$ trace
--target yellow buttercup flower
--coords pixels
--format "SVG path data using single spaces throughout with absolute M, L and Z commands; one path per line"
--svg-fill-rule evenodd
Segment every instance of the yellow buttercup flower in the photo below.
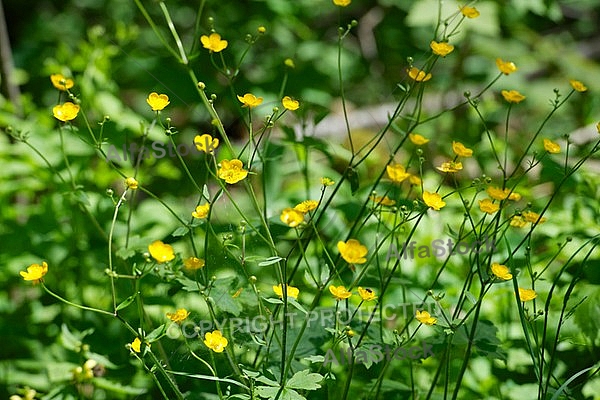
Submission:
M 222 333 L 218 330 L 214 330 L 216 331 L 206 333 L 205 336 L 204 344 L 209 348 L 215 352 L 219 353 L 223 352 L 225 348 L 228 344 L 228 340 L 222 336 Z
M 337 6 L 344 7 L 349 6 L 347 5 L 351 4 L 351 0 L 333 0 L 333 4 Z
M 248 174 L 248 171 L 243 169 L 243 164 L 241 160 L 237 159 L 230 160 L 224 160 L 220 162 L 220 166 L 218 170 L 218 177 L 225 180 L 229 184 L 234 184 L 246 178 Z
M 426 73 L 426 72 L 415 67 L 413 67 L 409 70 L 407 70 L 409 77 L 414 80 L 418 82 L 425 82 L 431 79 L 432 76 L 431 73 Z
M 198 205 L 192 213 L 192 217 L 199 219 L 207 218 L 208 215 L 210 210 L 210 205 L 211 204 L 207 203 L 202 205 Z
M 134 178 L 133 177 L 129 177 L 125 179 L 125 185 L 128 189 L 135 190 L 137 189 L 139 185 L 138 181 Z
M 352 293 L 346 289 L 343 285 L 337 287 L 330 284 L 329 289 L 331 293 L 337 301 L 346 299 L 352 296 Z
M 516 215 L 512 217 L 509 224 L 513 227 L 522 228 L 526 226 L 527 225 L 527 221 L 521 216 Z
M 361 244 L 358 240 L 354 239 L 349 239 L 347 242 L 339 241 L 337 247 L 343 259 L 350 264 L 363 264 L 368 260 L 364 257 L 367 255 L 368 251 L 367 247 Z
M 132 349 L 136 352 L 139 353 L 141 350 L 141 341 L 140 339 L 136 337 L 132 343 L 130 344 Z
M 471 157 L 473 154 L 473 150 L 465 147 L 461 142 L 459 142 L 453 141 L 452 144 L 453 152 L 457 155 L 461 157 Z
M 263 34 L 266 32 L 266 27 L 262 26 L 259 26 L 257 29 L 258 33 Z
M 380 204 L 384 206 L 392 206 L 396 204 L 396 200 L 391 199 L 387 196 L 376 196 L 372 195 L 368 198 L 372 201 L 377 204 Z
M 296 110 L 300 107 L 299 101 L 295 100 L 288 96 L 285 96 L 282 100 L 282 104 L 286 110 L 294 111 Z
M 335 184 L 335 182 L 331 179 L 327 177 L 322 177 L 321 180 L 321 184 L 324 186 L 331 186 Z
M 532 211 L 524 211 L 522 214 L 523 218 L 528 222 L 541 224 L 547 221 L 548 220 L 544 217 L 540 217 L 540 215 L 539 214 Z
M 497 187 L 488 187 L 486 190 L 487 193 L 492 199 L 500 201 L 507 199 L 509 196 L 510 191 L 508 188 L 502 189 L 501 189 Z
M 441 196 L 437 193 L 431 193 L 427 191 L 424 191 L 423 196 L 423 200 L 427 206 L 437 211 L 438 211 L 446 205 L 447 204 L 443 201 Z
M 409 177 L 409 181 L 411 185 L 420 186 L 422 182 L 421 178 L 415 175 L 412 175 L 412 173 Z
M 519 287 L 518 289 L 520 301 L 524 302 L 532 300 L 536 298 L 537 297 L 537 293 L 532 289 L 524 289 Z
M 517 104 L 524 100 L 526 97 L 516 90 L 512 90 L 508 91 L 506 90 L 502 90 L 501 93 L 505 100 L 510 103 L 514 103 Z
M 301 224 L 304 220 L 304 213 L 293 208 L 285 208 L 282 212 L 280 216 L 280 220 L 284 223 L 290 227 L 294 228 Z
M 472 19 L 478 17 L 480 14 L 478 10 L 474 7 L 466 6 L 464 6 L 460 8 L 460 12 L 466 17 Z
M 205 265 L 205 260 L 192 256 L 184 260 L 184 267 L 189 270 L 197 270 L 203 268 Z
M 509 269 L 507 266 L 499 264 L 500 263 L 493 263 L 491 266 L 492 273 L 498 278 L 506 281 L 512 279 L 513 275 L 511 274 Z
M 492 214 L 496 213 L 499 209 L 500 208 L 498 204 L 493 203 L 491 199 L 487 198 L 486 199 L 480 200 L 479 203 L 479 207 L 481 211 L 486 213 L 488 214 Z
M 561 149 L 560 145 L 557 143 L 545 138 L 544 140 L 543 138 L 543 144 L 544 148 L 548 153 L 555 154 L 560 153 Z
M 508 196 L 508 200 L 515 201 L 519 201 L 522 197 L 519 193 L 515 192 L 513 192 Z
M 191 313 L 184 308 L 180 308 L 182 309 L 177 309 L 175 313 L 166 313 L 167 318 L 168 318 L 172 321 L 178 323 L 180 323 L 186 319 L 190 314 Z
M 600 123 L 599 121 L 596 125 L 597 132 L 600 134 Z
M 518 69 L 516 65 L 513 62 L 509 61 L 505 61 L 499 58 L 496 59 L 496 64 L 501 73 L 508 75 L 514 72 Z
M 62 91 L 65 91 L 72 88 L 74 86 L 74 82 L 73 80 L 69 78 L 65 78 L 62 74 L 52 74 L 50 77 L 52 83 L 55 88 Z
M 359 287 L 358 290 L 359 295 L 363 301 L 370 301 L 376 299 L 377 297 L 375 293 L 372 289 L 368 288 L 364 289 L 361 287 Z
M 20 271 L 20 275 L 22 276 L 25 281 L 33 281 L 34 284 L 39 283 L 48 271 L 48 264 L 44 261 L 41 265 L 37 264 L 32 264 L 27 267 L 27 271 Z
M 433 325 L 437 323 L 437 319 L 431 316 L 429 312 L 417 310 L 416 313 L 416 319 L 421 323 L 427 325 Z
M 463 169 L 462 162 L 449 161 L 447 162 L 443 162 L 441 166 L 435 168 L 443 172 L 450 173 L 455 173 Z
M 306 200 L 294 206 L 294 210 L 296 210 L 302 213 L 306 213 L 313 210 L 317 208 L 319 204 L 319 202 L 315 200 Z
M 583 83 L 577 80 L 569 80 L 570 84 L 575 91 L 580 92 L 586 92 L 588 89 Z
M 153 111 L 160 111 L 162 110 L 170 103 L 169 98 L 166 94 L 159 94 L 155 92 L 151 92 L 146 100 L 146 101 Z
M 388 176 L 393 182 L 400 183 L 406 179 L 410 176 L 410 173 L 407 173 L 405 169 L 402 165 L 398 164 L 391 164 L 386 166 L 386 169 Z
M 199 152 L 209 153 L 213 153 L 215 149 L 219 146 L 219 138 L 214 138 L 208 134 L 199 135 L 195 136 L 194 141 L 196 148 Z
M 284 65 L 285 65 L 290 68 L 295 68 L 295 64 L 293 60 L 294 59 L 288 58 L 287 57 L 284 61 Z
M 263 98 L 261 97 L 257 97 L 251 93 L 247 93 L 243 96 L 241 96 L 237 95 L 238 100 L 243 104 L 243 107 L 253 108 L 258 106 L 259 105 L 263 102 Z
M 297 298 L 299 294 L 299 289 L 297 288 L 286 284 L 287 297 L 291 297 L 295 299 L 297 299 Z M 274 292 L 278 297 L 283 298 L 283 292 L 282 285 L 280 284 L 278 285 L 272 287 L 272 288 Z
M 438 56 L 444 57 L 450 53 L 454 50 L 454 46 L 446 42 L 441 42 L 431 41 L 430 46 L 430 47 L 435 55 L 440 55 Z
M 222 40 L 220 35 L 217 33 L 212 33 L 208 36 L 204 35 L 201 36 L 200 40 L 204 48 L 208 49 L 211 52 L 220 52 L 226 48 L 228 44 L 227 40 Z
M 150 254 L 158 263 L 162 263 L 170 261 L 174 259 L 175 255 L 172 246 L 168 244 L 166 244 L 159 240 L 157 240 L 150 244 L 148 247 Z
M 54 117 L 63 122 L 67 122 L 76 118 L 80 109 L 80 106 L 71 102 L 65 102 L 64 104 L 60 104 L 53 107 L 53 113 Z
M 411 133 L 409 135 L 409 139 L 413 144 L 418 145 L 423 145 L 429 142 L 430 140 L 419 134 Z

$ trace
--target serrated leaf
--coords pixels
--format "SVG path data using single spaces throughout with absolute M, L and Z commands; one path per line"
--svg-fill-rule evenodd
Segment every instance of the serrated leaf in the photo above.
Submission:
M 279 391 L 279 387 L 259 386 L 255 388 L 258 395 L 263 398 L 270 399 L 275 399 Z M 280 400 L 305 400 L 305 398 L 292 389 L 284 388 L 281 393 L 279 397 Z
M 184 290 L 189 292 L 198 291 L 200 290 L 199 284 L 195 281 L 184 276 L 181 276 L 175 279 L 182 284 Z
M 286 388 L 298 389 L 307 390 L 315 390 L 321 387 L 320 383 L 323 379 L 323 376 L 317 373 L 311 373 L 309 369 L 308 369 L 297 372 L 289 379 L 286 384 Z
M 172 234 L 173 237 L 180 237 L 185 235 L 189 232 L 189 228 L 187 227 L 178 227 Z
M 257 264 L 261 267 L 266 266 L 268 266 L 274 264 L 282 260 L 284 260 L 284 258 L 277 256 L 272 256 L 274 257 L 269 257 L 267 258 L 263 261 Z
M 115 254 L 118 257 L 124 260 L 126 260 L 129 258 L 133 257 L 135 254 L 135 250 L 131 248 L 127 248 L 123 247 L 123 248 L 118 249 Z
M 122 302 L 116 307 L 116 311 L 122 310 L 123 309 L 127 307 L 134 301 L 137 296 L 137 294 L 135 294 L 130 296 Z

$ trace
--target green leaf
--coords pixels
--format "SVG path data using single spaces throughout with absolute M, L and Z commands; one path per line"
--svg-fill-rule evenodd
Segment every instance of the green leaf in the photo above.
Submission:
M 182 284 L 183 288 L 183 290 L 190 292 L 199 291 L 200 289 L 199 284 L 195 281 L 184 276 L 181 276 L 176 278 L 177 281 Z
M 289 379 L 286 384 L 286 388 L 298 389 L 307 390 L 315 390 L 320 388 L 321 386 L 319 383 L 323 380 L 323 376 L 317 373 L 310 373 L 310 369 L 306 369 L 298 372 Z
M 275 399 L 279 391 L 279 387 L 259 386 L 255 388 L 256 392 L 260 397 L 268 399 Z M 295 391 L 295 390 L 284 388 L 279 398 L 281 400 L 304 400 L 306 399 Z
M 359 180 L 358 171 L 352 168 L 348 168 L 346 172 L 346 179 L 349 181 L 352 195 L 353 195 L 358 191 L 359 187 Z
M 178 227 L 172 234 L 173 237 L 180 237 L 185 235 L 189 232 L 189 228 L 187 227 Z
M 274 264 L 282 260 L 284 260 L 284 258 L 277 256 L 273 256 L 267 258 L 263 261 L 257 264 L 261 267 L 266 266 L 268 266 Z
M 122 310 L 123 309 L 127 307 L 134 301 L 137 296 L 137 294 L 135 294 L 130 296 L 122 302 L 117 306 L 116 311 Z
M 133 257 L 135 254 L 136 253 L 134 249 L 131 248 L 127 248 L 123 247 L 116 251 L 115 255 L 120 258 L 124 260 L 126 260 L 129 258 Z
M 146 334 L 145 340 L 150 343 L 154 342 L 158 339 L 165 333 L 166 329 L 166 324 L 162 324 L 147 335 Z
M 95 386 L 102 389 L 115 393 L 126 395 L 138 396 L 143 394 L 147 392 L 147 389 L 141 388 L 137 388 L 130 386 L 125 386 L 115 382 L 99 377 L 95 377 L 92 381 Z

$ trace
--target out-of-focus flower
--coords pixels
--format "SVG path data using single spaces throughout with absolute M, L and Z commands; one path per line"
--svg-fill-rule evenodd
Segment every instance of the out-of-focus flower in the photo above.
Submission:
M 418 145 L 423 145 L 429 142 L 430 140 L 419 134 L 414 133 L 410 133 L 409 135 L 409 139 L 413 144 Z
M 584 92 L 588 90 L 588 88 L 581 82 L 577 80 L 569 80 L 570 84 L 575 91 L 580 92 Z
M 135 190 L 138 188 L 138 182 L 135 178 L 131 177 L 129 177 L 125 179 L 125 185 L 128 189 Z
M 327 177 L 322 177 L 321 180 L 321 184 L 324 186 L 331 186 L 335 184 L 335 182 L 331 179 Z
M 347 5 L 351 4 L 351 0 L 333 0 L 333 4 L 337 6 L 344 7 L 349 6 Z
M 199 219 L 207 218 L 208 215 L 210 210 L 210 205 L 211 204 L 207 203 L 202 205 L 198 205 L 192 213 L 192 217 Z
M 505 100 L 510 103 L 514 103 L 517 104 L 524 100 L 526 97 L 516 90 L 512 90 L 506 91 L 508 90 L 502 90 L 501 93 Z
M 505 189 L 501 189 L 497 187 L 488 187 L 486 190 L 487 193 L 492 199 L 500 201 L 507 199 L 509 197 L 510 189 L 506 188 Z
M 40 265 L 34 263 L 27 267 L 27 271 L 20 271 L 20 275 L 22 276 L 25 281 L 33 281 L 34 284 L 41 282 L 43 277 L 45 276 L 48 271 L 48 266 L 45 261 Z
M 288 207 L 283 210 L 280 216 L 280 220 L 288 226 L 293 228 L 299 226 L 304 220 L 304 213 L 293 208 Z
M 499 205 L 492 202 L 492 200 L 488 198 L 484 199 L 479 201 L 479 207 L 481 211 L 486 213 L 488 214 L 492 214 L 496 213 L 499 209 Z
M 446 42 L 440 42 L 432 41 L 431 40 L 430 47 L 435 55 L 440 55 L 438 56 L 444 57 L 450 53 L 454 50 L 454 46 Z
M 518 68 L 513 62 L 509 61 L 505 61 L 499 58 L 496 59 L 496 64 L 501 73 L 508 75 L 516 71 L 517 71 Z
M 443 162 L 441 166 L 435 168 L 443 172 L 448 173 L 455 173 L 463 169 L 462 162 L 449 161 L 447 162 Z
M 560 153 L 561 149 L 559 144 L 550 140 L 545 138 L 544 140 L 543 138 L 543 144 L 544 148 L 547 152 L 552 154 L 556 154 Z
M 438 211 L 446 205 L 446 204 L 438 193 L 431 193 L 427 191 L 424 191 L 423 195 L 423 199 L 426 205 L 431 208 L 437 211 Z
M 524 302 L 532 300 L 536 298 L 537 297 L 537 293 L 532 289 L 524 289 L 519 287 L 518 289 L 520 301 Z
M 405 169 L 402 165 L 398 164 L 390 164 L 386 166 L 386 169 L 388 176 L 393 182 L 400 183 L 406 179 L 410 176 L 410 173 L 407 173 Z
M 159 240 L 157 240 L 150 244 L 148 247 L 150 254 L 158 263 L 164 263 L 173 260 L 175 256 L 172 246 L 168 244 L 166 244 Z
M 221 39 L 221 36 L 217 33 L 212 33 L 208 36 L 204 35 L 201 36 L 200 40 L 204 48 L 208 49 L 211 52 L 220 52 L 226 48 L 229 43 L 225 40 Z
M 426 72 L 415 67 L 410 68 L 412 69 L 407 70 L 409 77 L 417 82 L 425 82 L 431 79 L 432 78 L 432 74 L 430 73 L 426 73 Z
M 205 265 L 205 260 L 192 256 L 184 260 L 184 267 L 189 270 L 197 270 L 203 268 Z
M 461 142 L 459 142 L 453 141 L 452 144 L 453 152 L 457 155 L 461 157 L 471 157 L 473 154 L 473 150 L 465 147 Z
M 300 105 L 299 101 L 293 99 L 289 96 L 285 96 L 282 100 L 282 104 L 286 110 L 294 111 L 298 109 Z
M 52 74 L 50 77 L 52 83 L 55 88 L 62 91 L 66 91 L 74 86 L 74 82 L 73 79 L 67 78 L 66 78 L 61 74 Z
M 522 216 L 516 215 L 510 219 L 510 226 L 514 227 L 521 228 L 525 227 L 527 224 L 527 222 Z
M 524 211 L 522 214 L 523 218 L 528 222 L 541 224 L 547 221 L 548 220 L 544 217 L 540 217 L 540 215 L 539 214 L 532 211 Z
M 315 200 L 306 200 L 294 206 L 294 209 L 301 212 L 302 213 L 306 213 L 313 210 L 317 208 L 319 204 L 319 202 Z
M 380 204 L 384 206 L 392 206 L 396 204 L 396 200 L 391 199 L 387 196 L 376 196 L 372 195 L 368 198 L 372 201 L 377 204 Z
M 174 322 L 179 323 L 183 322 L 190 314 L 190 312 L 183 308 L 179 308 L 181 309 L 177 309 L 175 313 L 166 313 L 167 318 Z
M 427 325 L 433 325 L 437 323 L 437 319 L 431 316 L 429 312 L 427 311 L 423 311 L 417 310 L 416 313 L 416 319 L 421 323 Z
M 480 14 L 478 10 L 474 7 L 466 6 L 464 6 L 460 8 L 460 11 L 465 17 L 473 19 L 473 18 L 477 18 Z
M 299 289 L 297 288 L 286 284 L 286 287 L 287 297 L 291 297 L 295 299 L 297 299 L 297 298 L 299 294 Z M 272 288 L 274 292 L 278 297 L 283 298 L 283 292 L 282 285 L 280 284 L 278 285 L 272 287 Z

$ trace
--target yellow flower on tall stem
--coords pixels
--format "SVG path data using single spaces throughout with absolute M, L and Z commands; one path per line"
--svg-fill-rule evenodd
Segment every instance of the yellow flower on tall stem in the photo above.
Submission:
M 329 285 L 329 289 L 331 293 L 337 301 L 346 299 L 352 296 L 352 293 L 345 288 L 345 286 L 341 285 L 337 287 L 333 285 Z
M 446 42 L 440 42 L 432 41 L 431 40 L 430 47 L 435 55 L 440 55 L 438 56 L 444 57 L 450 53 L 454 50 L 454 46 Z
M 243 164 L 241 160 L 237 159 L 230 160 L 224 160 L 220 162 L 220 166 L 217 173 L 220 179 L 224 179 L 226 183 L 230 184 L 234 184 L 246 178 L 248 174 L 248 171 L 243 169 Z
M 463 169 L 463 166 L 461 162 L 450 161 L 446 162 L 443 162 L 441 166 L 435 168 L 443 172 L 448 173 L 455 173 Z
M 63 122 L 71 121 L 76 118 L 80 110 L 80 106 L 71 102 L 65 102 L 64 104 L 60 104 L 53 107 L 53 114 L 55 118 Z
M 362 301 L 369 301 L 373 300 L 377 298 L 376 294 L 372 289 L 368 288 L 364 289 L 360 286 L 358 289 L 359 296 L 361 297 Z
M 530 301 L 536 298 L 537 297 L 537 293 L 532 289 L 524 289 L 519 287 L 518 289 L 519 297 L 520 301 L 523 302 Z
M 514 103 L 517 104 L 523 101 L 526 97 L 516 90 L 502 90 L 501 93 L 505 100 L 510 103 Z
M 505 61 L 499 58 L 496 59 L 496 64 L 500 72 L 506 75 L 508 75 L 514 72 L 518 69 L 516 65 L 512 62 L 508 61 Z
M 204 35 L 201 36 L 200 40 L 204 48 L 208 49 L 211 53 L 214 52 L 220 52 L 225 49 L 228 45 L 227 40 L 223 40 L 218 33 L 212 33 L 208 36 Z
M 337 6 L 344 7 L 345 7 L 351 4 L 351 0 L 333 0 L 333 4 Z
M 531 211 L 525 211 L 522 213 L 522 217 L 528 222 L 541 224 L 547 221 L 548 220 L 544 217 L 540 217 L 538 213 Z
M 457 156 L 464 157 L 471 157 L 473 154 L 473 150 L 465 147 L 461 142 L 452 141 L 452 145 L 453 151 Z
M 306 213 L 313 210 L 317 208 L 319 204 L 319 202 L 315 200 L 306 200 L 294 206 L 294 209 L 301 212 L 302 213 Z
M 443 201 L 441 196 L 437 193 L 431 193 L 427 191 L 424 191 L 423 196 L 423 200 L 427 206 L 437 211 L 438 211 L 446 205 L 447 204 Z
M 570 84 L 575 91 L 580 92 L 586 92 L 588 89 L 583 83 L 577 80 L 569 80 Z
M 491 199 L 487 198 L 479 201 L 479 206 L 480 210 L 488 214 L 492 214 L 496 213 L 499 209 L 500 208 L 498 204 L 493 203 Z
M 192 256 L 184 260 L 184 267 L 189 270 L 197 270 L 203 268 L 205 265 L 205 260 Z
M 427 311 L 423 311 L 417 310 L 415 316 L 418 321 L 423 324 L 428 325 L 433 325 L 437 323 L 437 319 L 431 316 L 429 312 Z
M 223 352 L 225 348 L 228 344 L 228 340 L 222 336 L 222 333 L 218 330 L 214 330 L 216 331 L 206 333 L 205 336 L 204 344 L 209 348 L 215 352 L 219 353 Z
M 299 294 L 299 289 L 297 288 L 286 284 L 286 288 L 287 296 L 292 298 L 297 299 L 297 298 Z M 272 288 L 274 292 L 279 298 L 283 298 L 283 292 L 282 285 L 280 284 L 278 285 L 272 287 Z
M 167 318 L 174 322 L 179 323 L 183 322 L 190 314 L 191 313 L 184 308 L 179 308 L 181 309 L 177 309 L 175 313 L 166 313 Z
M 429 142 L 430 140 L 419 134 L 413 133 L 411 133 L 407 136 L 409 136 L 409 139 L 413 144 L 418 145 L 423 145 Z
M 219 146 L 219 138 L 214 138 L 208 134 L 199 135 L 195 136 L 194 141 L 196 148 L 199 152 L 203 152 L 208 154 L 213 153 L 215 149 Z
M 543 144 L 544 148 L 547 152 L 552 154 L 556 154 L 560 153 L 561 149 L 560 145 L 557 143 L 545 138 L 544 140 L 543 138 Z
M 207 203 L 202 205 L 198 205 L 192 213 L 192 216 L 197 219 L 200 219 L 207 218 L 210 210 L 210 205 L 211 204 Z
M 146 101 L 153 111 L 160 111 L 164 109 L 169 103 L 170 105 L 169 97 L 165 94 L 159 94 L 155 92 L 151 92 L 146 100 Z
M 251 93 L 247 93 L 243 96 L 241 96 L 237 95 L 238 100 L 242 103 L 242 107 L 244 107 L 253 108 L 258 106 L 263 102 L 263 98 L 261 97 L 257 97 Z
M 367 247 L 361 244 L 358 240 L 354 239 L 350 239 L 346 242 L 340 241 L 337 243 L 337 247 L 343 259 L 350 264 L 363 264 L 368 260 L 364 257 L 367 255 L 368 251 Z
M 127 188 L 132 190 L 136 190 L 137 189 L 139 185 L 138 181 L 134 178 L 133 177 L 129 177 L 127 178 L 126 178 L 124 183 Z
M 406 179 L 410 176 L 410 173 L 406 172 L 405 168 L 402 165 L 398 164 L 391 164 L 386 166 L 386 170 L 389 178 L 394 182 L 396 183 L 400 183 Z
M 280 216 L 280 220 L 288 226 L 293 228 L 299 226 L 304 220 L 304 213 L 293 208 L 288 207 L 283 210 Z
M 502 280 L 508 280 L 512 279 L 513 275 L 511 274 L 509 269 L 507 266 L 497 263 L 493 263 L 491 266 L 492 273 L 498 278 Z
M 27 267 L 27 271 L 20 271 L 20 275 L 22 276 L 25 281 L 31 281 L 35 284 L 41 282 L 43 277 L 45 276 L 48 271 L 48 264 L 44 261 L 41 265 L 37 264 L 32 264 Z
M 69 78 L 65 78 L 62 74 L 52 74 L 50 77 L 52 83 L 55 88 L 62 91 L 66 91 L 74 86 L 74 82 L 73 80 Z
M 412 69 L 407 70 L 409 77 L 417 82 L 425 82 L 431 79 L 432 78 L 432 74 L 430 73 L 426 73 L 426 72 L 415 67 L 410 68 Z
M 173 260 L 175 256 L 172 246 L 168 244 L 166 244 L 159 240 L 157 240 L 150 244 L 148 247 L 150 254 L 158 263 L 164 263 Z
M 300 105 L 299 101 L 293 99 L 289 96 L 285 96 L 282 100 L 282 104 L 284 108 L 290 111 L 294 111 L 298 109 Z
M 480 15 L 479 11 L 474 7 L 466 6 L 464 6 L 460 8 L 460 12 L 466 17 L 471 19 L 476 18 Z

